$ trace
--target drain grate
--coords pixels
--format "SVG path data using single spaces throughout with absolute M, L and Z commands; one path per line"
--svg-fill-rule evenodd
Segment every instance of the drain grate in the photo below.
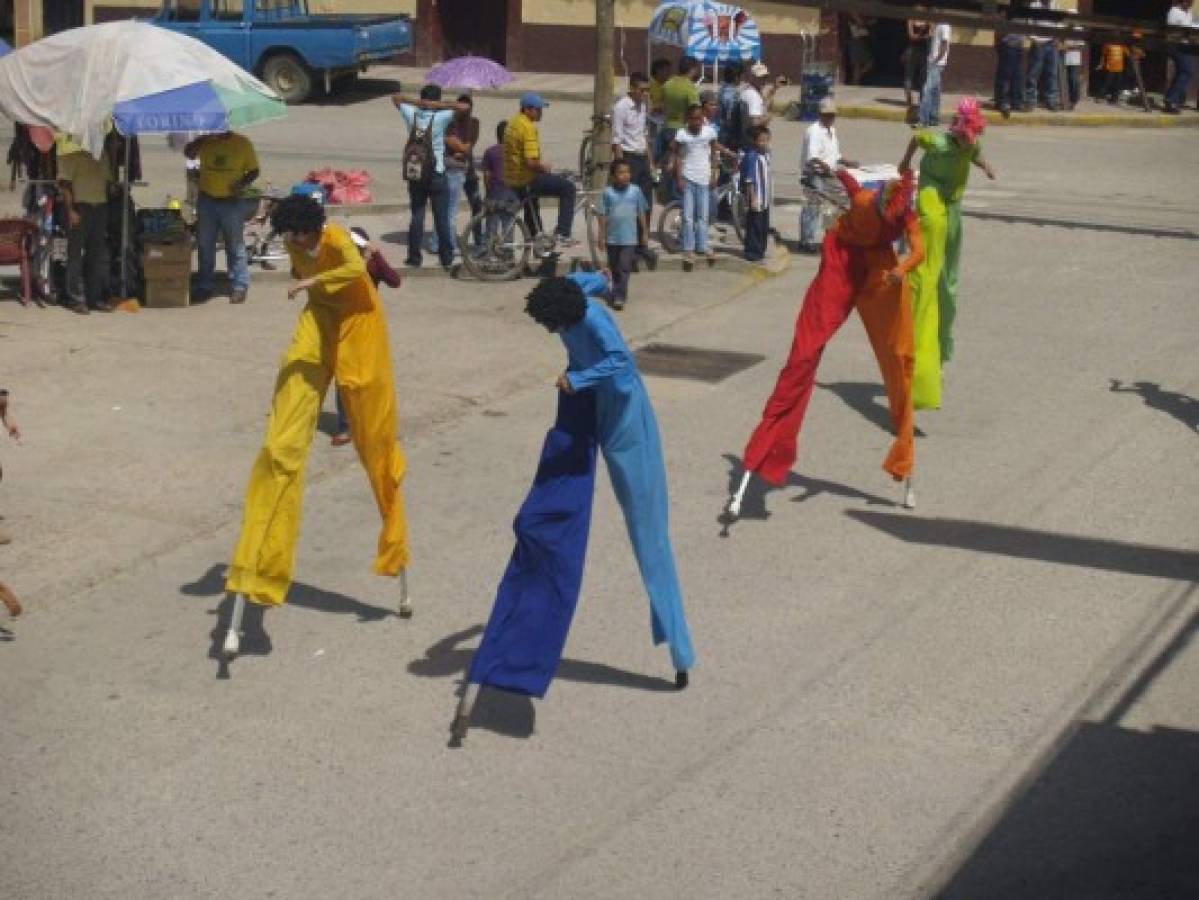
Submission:
M 763 361 L 767 357 L 758 354 L 666 344 L 652 343 L 635 352 L 638 367 L 642 374 L 663 377 L 690 379 L 714 384 Z

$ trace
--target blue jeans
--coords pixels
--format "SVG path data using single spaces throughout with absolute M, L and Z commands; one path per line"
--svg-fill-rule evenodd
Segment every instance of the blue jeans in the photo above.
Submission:
M 1194 57 L 1178 50 L 1170 49 L 1169 56 L 1175 67 L 1175 74 L 1165 95 L 1164 100 L 1166 104 L 1176 107 L 1181 107 L 1185 105 L 1188 86 L 1194 72 L 1195 64 Z
M 998 70 L 996 80 L 996 102 L 1001 109 L 1019 109 L 1023 106 L 1024 86 L 1023 70 L 1024 51 L 1021 46 L 1002 44 L 999 49 Z
M 690 253 L 697 250 L 701 253 L 708 253 L 708 223 L 710 188 L 708 184 L 698 184 L 685 179 L 683 193 L 682 249 L 684 253 Z
M 1058 75 L 1059 61 L 1057 48 L 1051 40 L 1041 43 L 1033 42 L 1030 49 L 1025 91 L 1025 105 L 1033 109 L 1038 106 L 1038 91 L 1042 75 L 1044 75 L 1046 101 L 1050 109 L 1059 109 L 1059 94 Z
M 446 179 L 448 190 L 448 196 L 447 200 L 450 230 L 453 239 L 451 245 L 455 254 L 457 251 L 456 221 L 457 211 L 463 195 L 466 178 L 466 170 L 447 168 Z M 439 255 L 439 239 L 435 230 L 430 241 L 430 251 Z
M 927 73 L 918 114 L 919 123 L 923 126 L 934 126 L 939 124 L 940 120 L 941 92 L 941 83 L 944 66 L 929 63 Z
M 562 176 L 542 173 L 536 176 L 525 188 L 528 194 L 535 197 L 555 197 L 558 201 L 558 210 L 557 233 L 561 238 L 570 238 L 573 224 L 576 190 L 575 184 Z
M 423 242 L 426 206 L 431 204 L 435 229 L 439 237 L 438 257 L 443 266 L 448 267 L 452 264 L 454 243 L 449 213 L 449 190 L 445 174 L 435 174 L 428 183 L 408 182 L 411 213 L 408 235 L 408 255 L 406 263 L 418 267 L 422 260 L 421 248 Z
M 199 268 L 196 287 L 198 292 L 211 292 L 216 259 L 216 245 L 218 234 L 222 237 L 226 251 L 226 262 L 230 283 L 234 290 L 249 290 L 249 272 L 244 237 L 244 229 L 247 218 L 248 202 L 241 198 L 219 199 L 201 194 L 198 201 L 196 231 Z

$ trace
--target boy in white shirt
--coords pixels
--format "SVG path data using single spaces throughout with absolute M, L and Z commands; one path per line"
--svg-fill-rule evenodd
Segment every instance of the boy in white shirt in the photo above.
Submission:
M 857 164 L 843 159 L 835 126 L 837 108 L 832 98 L 824 98 L 819 105 L 819 120 L 808 127 L 803 140 L 800 159 L 801 183 L 815 191 L 831 191 L 835 182 L 834 172 L 840 166 L 852 167 Z M 824 203 L 817 196 L 810 196 L 801 213 L 800 224 L 800 251 L 804 253 L 818 253 L 822 239 Z

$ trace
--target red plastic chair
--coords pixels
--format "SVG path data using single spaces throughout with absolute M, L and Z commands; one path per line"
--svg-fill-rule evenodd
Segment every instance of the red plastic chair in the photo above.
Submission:
M 32 251 L 38 230 L 32 222 L 22 218 L 1 218 L 0 223 L 0 265 L 19 265 L 22 287 L 21 300 L 22 304 L 28 306 L 32 299 Z

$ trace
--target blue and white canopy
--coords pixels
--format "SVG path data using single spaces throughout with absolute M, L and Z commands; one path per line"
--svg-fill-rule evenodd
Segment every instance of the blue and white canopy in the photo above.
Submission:
M 686 54 L 706 64 L 759 60 L 762 54 L 761 37 L 757 24 L 745 9 L 737 5 L 706 0 L 668 0 L 658 7 L 651 21 L 649 36 L 651 42 L 668 44 L 682 48 Z
M 122 21 L 73 29 L 50 36 L 0 58 L 0 111 L 18 123 L 49 126 L 69 136 L 98 158 L 110 121 L 124 135 L 181 132 L 218 132 L 285 115 L 286 106 L 269 87 L 197 39 L 142 22 Z

